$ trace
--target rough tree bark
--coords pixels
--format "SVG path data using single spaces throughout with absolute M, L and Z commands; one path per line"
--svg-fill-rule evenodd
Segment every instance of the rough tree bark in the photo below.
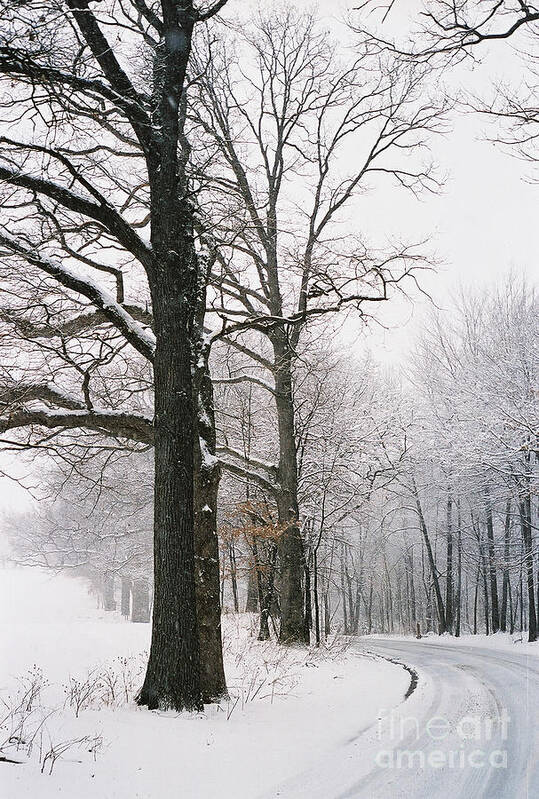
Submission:
M 195 593 L 193 486 L 194 415 L 191 378 L 190 315 L 186 305 L 193 296 L 192 275 L 194 263 L 187 269 L 182 261 L 192 249 L 188 209 L 169 217 L 169 208 L 162 207 L 160 216 L 165 229 L 163 237 L 158 229 L 154 232 L 155 246 L 163 263 L 159 280 L 154 281 L 151 287 L 156 339 L 154 364 L 155 406 L 154 579 L 155 589 L 152 636 L 147 672 L 138 702 L 151 708 L 201 709 L 200 662 Z M 184 256 L 180 259 L 170 244 L 173 232 L 165 230 L 168 225 L 174 229 L 174 248 Z M 171 165 L 164 162 L 163 171 L 171 170 Z M 185 224 L 178 230 L 180 217 Z
M 191 2 L 180 7 L 172 0 L 162 0 L 163 35 L 155 56 L 153 95 L 153 130 L 148 153 L 150 193 L 151 239 L 157 268 L 148 275 L 152 301 L 155 337 L 154 372 L 155 409 L 154 423 L 155 481 L 154 508 L 154 599 L 152 636 L 148 666 L 138 703 L 149 707 L 196 710 L 202 708 L 199 641 L 196 609 L 194 539 L 194 465 L 195 415 L 191 368 L 191 333 L 196 297 L 197 260 L 194 245 L 192 208 L 186 196 L 187 185 L 178 154 L 180 130 L 178 115 L 196 16 Z
M 204 335 L 204 322 L 206 302 L 206 288 L 214 256 L 210 245 L 204 257 L 199 257 L 197 307 L 195 317 L 193 364 L 193 395 L 197 408 L 197 434 L 194 446 L 194 508 L 196 601 L 199 632 L 202 694 L 204 702 L 212 702 L 227 696 L 227 691 L 222 651 L 219 551 L 217 528 L 217 508 L 221 469 L 216 453 L 216 434 L 213 386 L 209 368 L 210 349 Z

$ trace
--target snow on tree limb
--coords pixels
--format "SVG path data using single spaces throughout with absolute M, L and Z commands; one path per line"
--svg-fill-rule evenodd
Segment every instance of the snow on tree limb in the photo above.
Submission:
M 123 306 L 117 303 L 113 296 L 88 277 L 83 278 L 67 266 L 58 262 L 55 263 L 23 247 L 19 243 L 5 235 L 0 234 L 0 246 L 6 248 L 8 257 L 20 257 L 55 279 L 66 288 L 85 296 L 124 336 L 133 347 L 148 360 L 152 361 L 155 348 L 155 338 L 152 332 L 146 329 L 141 325 L 127 312 Z
M 20 409 L 7 416 L 0 416 L 0 433 L 27 427 L 36 426 L 48 428 L 77 429 L 84 428 L 115 437 L 124 438 L 144 444 L 151 444 L 153 440 L 153 425 L 151 419 L 140 415 L 97 409 L 88 410 L 38 410 Z
M 117 239 L 119 243 L 135 256 L 145 268 L 151 270 L 153 266 L 153 257 L 151 249 L 148 244 L 143 241 L 134 230 L 113 207 L 110 203 L 90 200 L 75 192 L 51 181 L 31 176 L 4 166 L 0 166 L 0 179 L 10 184 L 49 198 L 57 202 L 65 208 L 97 221 Z

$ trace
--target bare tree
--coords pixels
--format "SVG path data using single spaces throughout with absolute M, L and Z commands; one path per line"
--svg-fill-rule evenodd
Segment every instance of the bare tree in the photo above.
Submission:
M 389 39 L 375 34 L 372 40 L 403 55 L 419 60 L 433 60 L 441 56 L 453 60 L 475 55 L 475 51 L 478 46 L 492 41 L 508 39 L 520 32 L 534 31 L 539 21 L 539 5 L 520 0 L 426 0 L 417 17 L 417 25 L 409 37 L 408 48 L 403 44 L 402 37 Z M 397 10 L 400 0 L 392 0 L 388 6 L 379 5 L 380 17 L 383 25 L 393 9 Z M 365 2 L 355 8 L 355 12 L 372 11 L 372 4 Z
M 339 64 L 332 44 L 312 16 L 289 11 L 284 15 L 264 14 L 252 25 L 244 26 L 231 43 L 219 47 L 211 38 L 196 56 L 196 100 L 189 117 L 200 141 L 201 206 L 207 209 L 218 246 L 215 281 L 217 289 L 210 305 L 216 319 L 215 334 L 253 361 L 243 378 L 264 385 L 276 409 L 278 434 L 278 462 L 260 466 L 273 486 L 281 523 L 289 525 L 280 542 L 281 641 L 306 641 L 302 587 L 303 553 L 299 524 L 297 443 L 294 410 L 294 372 L 306 327 L 313 321 L 348 308 L 365 315 L 369 303 L 385 302 L 424 261 L 418 248 L 403 244 L 383 252 L 367 248 L 359 235 L 348 233 L 342 222 L 368 181 L 390 179 L 410 191 L 438 188 L 434 175 L 422 156 L 428 134 L 440 127 L 440 108 L 424 94 L 421 70 L 399 66 L 391 59 L 374 58 L 368 53 Z M 355 148 L 353 166 L 342 169 L 348 148 Z M 233 450 L 222 453 L 234 461 Z
M 469 60 L 474 62 L 483 58 L 505 42 L 514 46 L 518 60 L 516 67 L 517 78 L 496 79 L 493 83 L 492 91 L 482 96 L 476 96 L 470 91 L 464 105 L 479 113 L 493 123 L 494 131 L 489 138 L 502 146 L 508 151 L 535 166 L 537 162 L 537 142 L 539 119 L 539 110 L 537 105 L 538 77 L 535 52 L 539 30 L 539 5 L 520 0 L 425 0 L 412 28 L 404 27 L 406 32 L 403 36 L 402 27 L 393 35 L 386 34 L 385 29 L 391 29 L 389 11 L 397 13 L 404 4 L 394 0 L 381 16 L 381 23 L 369 31 L 371 45 L 376 50 L 388 50 L 408 61 L 431 64 L 435 68 L 446 70 L 448 66 Z M 356 11 L 371 12 L 371 4 L 363 3 Z M 364 25 L 360 24 L 356 27 L 364 35 Z M 365 23 L 372 19 L 372 15 L 365 18 Z
M 127 436 L 152 433 L 155 451 L 154 539 L 155 543 L 155 591 L 151 649 L 146 677 L 138 701 L 147 707 L 198 708 L 201 704 L 199 645 L 195 603 L 193 511 L 193 459 L 196 419 L 193 403 L 191 367 L 196 338 L 194 315 L 199 284 L 205 282 L 208 254 L 195 248 L 193 221 L 180 112 L 194 28 L 223 8 L 223 0 L 205 9 L 163 0 L 156 8 L 137 2 L 105 4 L 91 10 L 86 0 L 47 3 L 3 4 L 1 15 L 0 71 L 11 88 L 8 109 L 18 131 L 3 137 L 0 176 L 3 180 L 5 216 L 0 242 L 3 263 L 45 291 L 44 302 L 33 318 L 46 323 L 57 310 L 53 297 L 58 285 L 82 307 L 77 323 L 93 314 L 113 325 L 130 347 L 153 365 L 155 406 L 154 421 L 130 413 L 102 411 L 87 395 L 91 372 L 85 371 L 82 382 L 87 391 L 83 402 L 73 402 L 63 391 L 47 392 L 39 398 L 54 402 L 54 408 L 7 419 L 3 428 L 32 423 L 51 428 L 81 427 Z M 134 290 L 150 295 L 154 332 L 145 327 L 139 312 L 126 307 L 122 271 L 113 262 L 129 265 Z M 123 166 L 126 158 L 133 165 L 127 176 Z M 124 67 L 126 53 L 132 67 L 130 75 Z M 106 275 L 101 283 L 93 278 L 96 271 Z M 112 280 L 117 296 L 107 289 Z

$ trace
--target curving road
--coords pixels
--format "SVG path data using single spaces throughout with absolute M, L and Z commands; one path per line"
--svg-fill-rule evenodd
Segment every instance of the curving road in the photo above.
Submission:
M 293 799 L 401 799 L 539 799 L 539 659 L 536 655 L 472 646 L 434 644 L 427 641 L 369 640 L 358 646 L 365 654 L 389 658 L 417 671 L 418 685 L 408 699 L 392 710 L 381 708 L 379 722 L 365 730 L 358 730 L 307 772 L 274 789 L 266 798 Z M 361 686 L 351 686 L 351 692 L 361 694 Z

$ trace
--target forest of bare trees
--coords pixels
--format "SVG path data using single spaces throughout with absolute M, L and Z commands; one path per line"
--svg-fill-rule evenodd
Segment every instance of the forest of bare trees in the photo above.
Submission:
M 433 314 L 407 367 L 395 374 L 367 357 L 359 362 L 315 343 L 294 371 L 301 577 L 305 640 L 318 645 L 337 630 L 349 634 L 388 633 L 471 633 L 518 632 L 534 641 L 537 635 L 537 575 L 539 566 L 533 520 L 537 478 L 533 463 L 537 400 L 533 379 L 536 367 L 537 304 L 532 289 L 515 274 L 486 294 L 462 293 L 451 312 Z M 131 594 L 133 621 L 140 621 L 140 606 L 148 608 L 151 570 L 151 453 L 119 451 L 82 462 L 80 475 L 65 479 L 66 464 L 49 474 L 50 492 L 57 497 L 41 516 L 12 520 L 15 555 L 21 563 L 71 569 L 89 576 L 105 608 L 117 609 L 106 597 L 114 580 L 124 615 L 129 615 Z M 258 459 L 251 452 L 278 452 L 278 410 L 267 406 L 267 387 L 233 379 L 236 356 L 229 353 L 230 382 L 216 380 L 216 425 L 229 450 L 244 456 L 246 475 L 225 471 L 219 491 L 220 598 L 226 612 L 260 611 L 260 638 L 279 632 L 281 608 L 281 577 L 278 555 L 285 524 L 280 518 L 274 491 L 248 475 Z

